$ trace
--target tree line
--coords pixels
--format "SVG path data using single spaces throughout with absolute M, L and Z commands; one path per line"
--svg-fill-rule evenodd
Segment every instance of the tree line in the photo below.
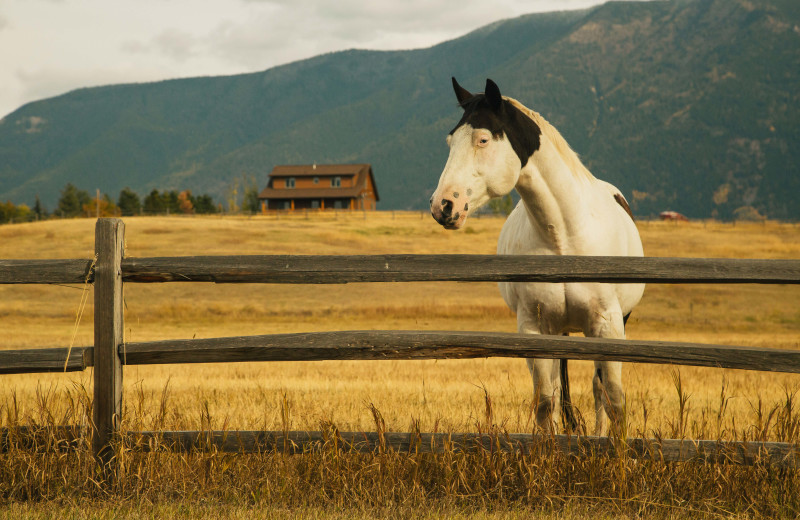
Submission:
M 52 213 L 48 212 L 37 195 L 33 208 L 24 203 L 16 205 L 10 201 L 0 202 L 0 225 L 9 222 L 27 222 L 51 218 L 104 217 L 130 217 L 136 215 L 205 215 L 225 212 L 222 203 L 217 202 L 207 193 L 195 196 L 190 190 L 169 190 L 159 191 L 155 188 L 143 198 L 129 187 L 124 188 L 115 201 L 106 193 L 94 196 L 70 183 L 64 187 Z M 227 201 L 229 213 L 257 213 L 262 208 L 258 199 L 258 188 L 255 179 L 242 178 L 234 181 L 229 187 Z M 240 184 L 243 188 L 241 204 L 237 201 Z
M 37 195 L 33 207 L 23 204 L 16 205 L 9 201 L 0 204 L 0 224 L 10 222 L 24 222 L 52 218 L 103 217 L 118 216 L 188 214 L 211 214 L 224 212 L 223 205 L 214 201 L 210 194 L 193 195 L 190 190 L 167 190 L 161 191 L 154 189 L 143 198 L 129 187 L 122 189 L 115 201 L 107 194 L 92 196 L 86 191 L 78 188 L 69 182 L 61 191 L 57 204 L 52 213 L 48 212 Z M 255 213 L 260 209 L 256 190 L 245 190 L 245 195 L 240 208 L 235 205 L 228 211 L 241 211 Z
M 188 190 L 179 191 L 173 190 L 160 192 L 155 188 L 142 199 L 135 191 L 128 187 L 120 191 L 116 201 L 112 200 L 107 194 L 103 194 L 99 197 L 92 197 L 84 190 L 79 189 L 69 182 L 62 191 L 53 214 L 58 217 L 64 218 L 106 216 L 123 216 L 173 214 L 211 214 L 221 212 L 222 208 L 215 203 L 210 195 L 206 194 L 195 196 Z

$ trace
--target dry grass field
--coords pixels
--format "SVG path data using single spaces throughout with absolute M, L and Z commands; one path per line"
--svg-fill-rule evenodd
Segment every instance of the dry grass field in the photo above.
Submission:
M 130 367 L 124 371 L 125 424 L 132 428 L 211 429 L 272 429 L 317 430 L 330 424 L 342 431 L 376 429 L 371 406 L 379 410 L 389 431 L 474 431 L 493 428 L 510 432 L 531 432 L 531 380 L 523 361 L 487 358 L 482 360 L 197 364 Z M 436 283 L 316 285 L 227 285 L 174 283 L 125 285 L 125 339 L 129 341 L 331 330 L 396 329 L 515 331 L 515 321 L 493 283 Z M 462 232 L 447 232 L 421 213 L 379 212 L 372 214 L 332 214 L 286 217 L 126 218 L 126 257 L 241 254 L 493 253 L 503 219 L 491 217 L 473 218 Z M 798 433 L 784 431 L 797 416 L 799 376 L 730 370 L 631 364 L 625 367 L 629 434 L 671 437 L 783 440 Z M 800 349 L 800 286 L 717 285 L 650 285 L 628 324 L 628 337 Z M 0 349 L 87 345 L 92 343 L 92 302 L 90 286 L 0 286 Z M 766 258 L 800 258 L 800 228 L 797 224 L 692 222 L 688 223 L 639 222 L 647 256 Z M 42 420 L 43 409 L 57 422 L 69 422 L 91 384 L 91 373 L 0 376 L 0 426 Z M 0 226 L 0 258 L 89 258 L 93 256 L 94 220 L 71 220 Z M 492 494 L 468 493 L 439 512 L 424 499 L 391 511 L 383 508 L 397 500 L 359 501 L 356 491 L 333 500 L 339 507 L 351 500 L 355 511 L 338 516 L 322 502 L 308 501 L 300 510 L 282 511 L 286 501 L 249 499 L 253 504 L 274 505 L 269 517 L 300 516 L 365 517 L 375 513 L 413 517 L 414 506 L 423 503 L 432 516 L 471 517 L 474 505 L 489 518 L 523 515 L 506 501 L 493 501 Z M 561 496 L 543 503 L 569 518 L 627 515 L 640 510 L 618 501 L 577 501 Z M 593 416 L 589 362 L 571 362 L 573 400 L 590 423 Z M 645 511 L 667 517 L 732 513 L 701 501 L 693 503 L 676 502 L 662 509 L 651 503 Z M 46 518 L 50 507 L 11 503 L 8 513 Z M 199 516 L 165 506 L 149 503 L 145 509 L 151 516 Z M 226 511 L 211 509 L 209 515 L 244 516 L 235 500 Z M 743 507 L 732 511 L 746 518 L 774 510 Z M 120 517 L 134 514 L 137 506 L 114 503 Z M 62 503 L 65 512 L 80 509 L 80 497 Z M 408 470 L 405 461 L 394 460 L 398 474 Z M 492 415 L 487 417 L 485 396 L 491 397 Z M 42 490 L 41 497 L 49 505 L 55 497 Z M 19 496 L 4 490 L 0 502 Z M 638 488 L 634 495 L 647 502 L 647 493 Z M 683 391 L 676 390 L 675 377 L 679 376 Z M 180 501 L 192 498 L 177 492 Z M 218 464 L 237 464 L 226 458 Z

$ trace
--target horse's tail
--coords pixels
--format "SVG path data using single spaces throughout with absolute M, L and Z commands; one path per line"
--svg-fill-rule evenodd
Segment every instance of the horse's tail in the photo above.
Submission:
M 561 395 L 562 419 L 564 423 L 564 428 L 569 432 L 577 432 L 578 426 L 578 422 L 575 415 L 571 400 L 570 394 L 568 372 L 567 364 L 568 360 L 563 357 L 560 361 Z

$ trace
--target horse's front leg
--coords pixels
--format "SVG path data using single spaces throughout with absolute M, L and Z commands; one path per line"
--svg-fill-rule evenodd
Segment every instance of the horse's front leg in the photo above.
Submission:
M 614 361 L 596 361 L 593 382 L 593 388 L 596 416 L 595 435 L 604 436 L 608 434 L 609 418 L 614 431 L 619 434 L 624 434 L 625 416 L 625 396 L 622 381 L 622 363 Z M 587 336 L 617 339 L 624 339 L 625 335 L 621 311 L 616 311 L 595 313 L 595 317 L 587 329 Z
M 558 433 L 561 422 L 561 383 L 559 373 L 561 360 L 536 358 L 526 360 L 534 383 L 534 402 L 537 425 L 546 432 Z
M 546 432 L 557 432 L 560 424 L 561 410 L 561 397 L 560 360 L 536 358 L 526 360 L 533 382 L 533 405 L 535 409 L 537 425 Z M 543 333 L 538 323 L 520 317 L 518 312 L 518 331 L 523 334 L 539 334 Z

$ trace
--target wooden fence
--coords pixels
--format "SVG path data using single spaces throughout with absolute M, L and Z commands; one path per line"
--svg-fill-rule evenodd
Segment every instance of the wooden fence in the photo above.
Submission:
M 141 449 L 148 450 L 154 440 L 178 450 L 214 448 L 227 452 L 279 451 L 294 453 L 314 449 L 326 440 L 325 432 L 236 431 L 120 432 L 123 365 L 260 361 L 436 359 L 499 357 L 551 357 L 593 360 L 612 360 L 800 373 L 800 351 L 661 341 L 646 341 L 480 332 L 387 331 L 345 331 L 130 343 L 123 340 L 122 283 L 199 282 L 230 283 L 319 283 L 437 281 L 496 281 L 658 283 L 739 283 L 800 284 L 800 261 L 673 258 L 463 255 L 288 256 L 235 256 L 151 258 L 123 258 L 124 224 L 120 219 L 99 219 L 95 229 L 95 260 L 0 260 L 0 284 L 94 284 L 94 346 L 74 348 L 52 348 L 0 351 L 0 374 L 81 371 L 94 366 L 94 385 L 92 445 L 99 462 L 108 468 L 114 456 L 109 447 L 114 436 L 124 435 Z M 432 452 L 448 449 L 530 449 L 544 442 L 573 453 L 617 452 L 623 445 L 607 438 L 560 435 L 543 438 L 529 434 L 509 434 L 494 438 L 479 434 L 339 432 L 337 442 L 349 449 L 368 451 L 380 448 Z M 695 459 L 749 463 L 757 459 L 792 465 L 800 464 L 796 444 L 765 442 L 750 443 L 659 439 L 626 439 L 626 455 L 680 461 Z M 75 428 L 62 428 L 66 447 L 81 433 Z M 13 432 L 0 431 L 0 451 L 6 448 L 4 440 Z

